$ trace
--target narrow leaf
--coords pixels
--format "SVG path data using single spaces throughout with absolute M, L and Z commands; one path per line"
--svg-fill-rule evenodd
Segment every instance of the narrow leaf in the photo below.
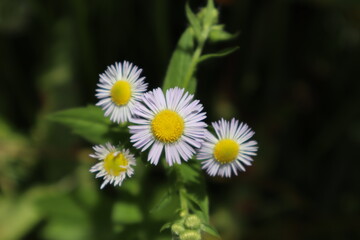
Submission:
M 207 233 L 217 238 L 212 238 L 215 240 L 215 239 L 217 240 L 221 240 L 221 238 L 219 234 L 216 230 L 216 229 L 211 226 L 206 224 L 202 224 L 201 227 L 201 229 L 202 231 Z
M 187 18 L 190 23 L 190 24 L 193 29 L 198 40 L 201 38 L 201 25 L 199 20 L 196 16 L 192 11 L 189 5 L 189 2 L 187 2 L 185 7 L 186 13 Z
M 240 48 L 237 45 L 236 47 L 225 49 L 216 53 L 206 54 L 200 57 L 199 62 L 200 63 L 208 59 L 215 58 L 223 57 L 228 55 L 234 52 Z
M 161 232 L 169 228 L 170 228 L 173 223 L 172 222 L 168 222 L 166 223 L 160 228 L 160 232 Z
M 200 209 L 201 211 L 207 215 L 209 212 L 209 205 L 208 196 L 202 196 L 202 198 L 199 198 L 199 196 L 193 193 L 186 193 L 186 197 L 191 201 L 197 205 Z
M 218 42 L 222 42 L 231 40 L 235 38 L 239 35 L 239 33 L 235 33 L 233 34 L 228 32 L 223 29 L 225 27 L 222 25 L 215 25 L 217 26 L 213 26 L 209 34 L 209 42 L 215 43 Z

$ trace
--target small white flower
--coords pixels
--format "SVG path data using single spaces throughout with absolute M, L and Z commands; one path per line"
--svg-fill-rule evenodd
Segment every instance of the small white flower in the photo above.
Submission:
M 195 148 L 199 148 L 203 140 L 207 125 L 203 121 L 206 117 L 206 113 L 202 112 L 203 107 L 198 100 L 193 100 L 193 96 L 184 90 L 176 87 L 167 90 L 165 96 L 162 90 L 158 88 L 143 95 L 142 103 L 138 104 L 134 112 L 134 118 L 130 121 L 136 125 L 129 126 L 131 137 L 131 142 L 133 142 L 135 147 L 144 151 L 152 146 L 148 155 L 148 159 L 152 164 L 157 165 L 163 149 L 165 152 L 165 159 L 171 167 L 175 162 L 181 165 L 181 158 L 185 161 L 189 160 L 195 153 Z
M 110 116 L 110 120 L 117 123 L 129 121 L 133 113 L 134 108 L 136 104 L 141 98 L 143 94 L 147 89 L 147 83 L 144 83 L 144 77 L 139 78 L 142 71 L 141 69 L 131 63 L 125 61 L 122 63 L 116 63 L 108 67 L 105 73 L 99 75 L 100 77 L 98 85 L 97 83 L 96 96 L 100 101 L 95 105 L 101 106 L 105 112 L 105 116 Z
M 103 177 L 104 180 L 100 188 L 101 189 L 105 187 L 105 185 L 109 183 L 115 186 L 121 186 L 122 183 L 126 176 L 131 177 L 135 170 L 131 167 L 136 165 L 135 159 L 133 154 L 131 154 L 129 150 L 125 149 L 120 150 L 115 147 L 109 143 L 104 144 L 106 145 L 97 145 L 93 147 L 95 153 L 89 156 L 99 160 L 100 162 L 94 165 L 90 170 L 90 172 L 99 172 L 96 174 L 96 178 Z
M 238 120 L 232 119 L 231 122 L 221 119 L 220 121 L 212 123 L 216 133 L 216 136 L 207 131 L 206 138 L 197 155 L 197 159 L 202 161 L 202 168 L 211 176 L 231 177 L 232 171 L 236 176 L 238 171 L 245 171 L 243 164 L 250 166 L 253 160 L 251 156 L 255 156 L 258 148 L 255 140 L 248 141 L 255 133 L 249 128 L 247 124 L 241 123 L 239 124 Z

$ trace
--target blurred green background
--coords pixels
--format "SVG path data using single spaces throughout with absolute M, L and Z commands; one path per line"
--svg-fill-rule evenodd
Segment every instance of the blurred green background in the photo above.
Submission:
M 207 177 L 207 188 L 210 198 L 211 221 L 225 240 L 276 239 L 360 239 L 360 183 L 358 146 L 360 141 L 360 0 L 217 0 L 221 21 L 229 32 L 241 32 L 237 39 L 226 44 L 206 46 L 205 52 L 237 44 L 241 49 L 226 58 L 212 60 L 199 66 L 197 95 L 208 113 L 208 123 L 222 118 L 236 117 L 246 122 L 255 130 L 260 149 L 253 166 L 239 176 L 228 179 Z M 96 103 L 95 89 L 99 74 L 116 61 L 128 60 L 141 67 L 151 88 L 161 86 L 169 59 L 179 37 L 187 25 L 184 10 L 185 1 L 152 0 L 148 1 L 94 1 L 76 0 L 56 1 L 34 0 L 0 0 L 0 239 L 51 239 L 58 240 L 87 239 L 169 239 L 170 232 L 159 233 L 160 226 L 174 214 L 171 209 L 154 213 L 148 213 L 167 189 L 166 177 L 161 169 L 146 165 L 148 171 L 136 173 L 138 177 L 124 182 L 122 189 L 109 187 L 99 191 L 100 181 L 87 171 L 96 162 L 89 158 L 91 144 L 76 136 L 67 128 L 47 120 L 47 115 L 59 110 Z M 191 1 L 191 5 L 196 11 L 206 1 Z

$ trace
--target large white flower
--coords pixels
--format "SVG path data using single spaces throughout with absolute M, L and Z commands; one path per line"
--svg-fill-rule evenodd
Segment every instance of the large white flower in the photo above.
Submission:
M 99 160 L 100 162 L 94 165 L 90 170 L 90 172 L 99 172 L 96 174 L 96 178 L 103 177 L 104 180 L 100 188 L 102 189 L 105 185 L 109 183 L 111 184 L 121 186 L 122 183 L 126 176 L 130 177 L 133 175 L 134 171 L 132 167 L 136 165 L 134 155 L 130 153 L 128 149 L 123 149 L 119 150 L 114 146 L 109 143 L 104 144 L 106 145 L 97 145 L 93 147 L 95 153 L 89 156 Z
M 145 76 L 140 78 L 141 71 L 143 70 L 125 60 L 123 63 L 116 63 L 108 67 L 105 73 L 99 75 L 100 77 L 98 85 L 97 83 L 96 96 L 100 101 L 95 105 L 101 106 L 105 112 L 105 116 L 110 116 L 110 120 L 117 123 L 129 121 L 133 113 L 134 108 L 136 104 L 141 98 L 143 94 L 147 89 L 147 83 L 144 83 Z
M 238 171 L 245 171 L 244 165 L 250 166 L 253 160 L 251 156 L 255 156 L 258 148 L 255 140 L 248 141 L 255 133 L 249 128 L 247 124 L 241 123 L 239 124 L 238 120 L 232 119 L 231 122 L 221 119 L 220 121 L 212 123 L 216 133 L 216 136 L 207 131 L 205 140 L 197 155 L 197 159 L 202 161 L 202 168 L 211 176 L 231 177 L 232 171 L 236 176 Z
M 130 133 L 132 134 L 131 139 L 135 147 L 143 151 L 152 146 L 148 155 L 148 160 L 153 164 L 157 165 L 162 152 L 164 149 L 166 160 L 170 166 L 176 163 L 181 164 L 181 158 L 185 161 L 189 160 L 195 153 L 195 149 L 200 147 L 203 140 L 207 125 L 203 121 L 206 117 L 206 113 L 202 112 L 203 107 L 198 100 L 193 100 L 193 96 L 184 90 L 176 87 L 167 90 L 165 96 L 162 90 L 158 88 L 143 95 L 142 103 L 138 104 L 134 112 L 134 117 L 131 121 L 134 125 L 129 125 Z

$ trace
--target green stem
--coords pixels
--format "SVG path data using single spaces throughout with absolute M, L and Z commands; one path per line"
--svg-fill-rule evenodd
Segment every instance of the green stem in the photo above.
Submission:
M 188 86 L 191 79 L 195 72 L 196 68 L 196 66 L 201 55 L 204 45 L 205 41 L 199 43 L 192 57 L 189 69 L 186 75 L 184 80 L 184 84 L 183 86 L 186 90 Z
M 202 32 L 201 37 L 201 39 L 198 39 L 198 44 L 196 48 L 192 57 L 189 69 L 186 75 L 185 74 L 184 84 L 183 86 L 186 90 L 188 86 L 190 81 L 196 70 L 196 67 L 198 63 L 206 41 L 209 35 L 211 27 L 210 25 L 205 25 Z
M 181 214 L 187 215 L 189 213 L 188 204 L 186 197 L 186 188 L 183 186 L 182 185 L 179 189 L 179 195 L 180 201 L 181 213 L 179 214 L 183 215 Z

